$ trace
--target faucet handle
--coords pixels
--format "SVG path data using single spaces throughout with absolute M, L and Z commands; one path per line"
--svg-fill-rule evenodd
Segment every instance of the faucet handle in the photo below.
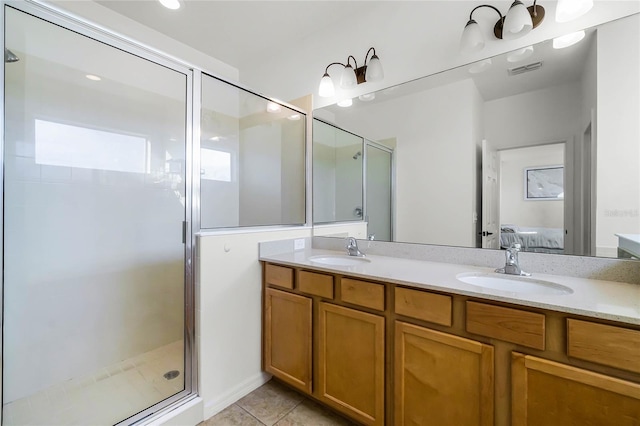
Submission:
M 515 251 L 520 251 L 522 246 L 521 245 L 520 243 L 511 243 L 510 247 L 508 248 L 513 249 L 517 250 Z

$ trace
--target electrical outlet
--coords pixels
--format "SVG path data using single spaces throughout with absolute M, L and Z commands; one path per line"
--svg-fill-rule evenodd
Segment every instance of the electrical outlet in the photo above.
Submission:
M 303 239 L 295 239 L 294 242 L 294 250 L 303 250 L 305 247 L 305 240 Z

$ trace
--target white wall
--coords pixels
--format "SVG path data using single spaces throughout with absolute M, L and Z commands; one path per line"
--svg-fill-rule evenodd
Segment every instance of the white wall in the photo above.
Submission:
M 615 233 L 640 234 L 640 213 L 638 209 L 640 202 L 640 101 L 640 89 L 640 16 L 637 15 L 602 26 L 597 33 L 598 52 L 597 59 L 597 115 L 597 212 L 596 255 L 614 255 L 617 244 Z
M 337 125 L 374 141 L 394 137 L 398 142 L 395 150 L 396 172 L 396 240 L 400 241 L 475 247 L 475 223 L 473 217 L 475 199 L 476 149 L 480 124 L 475 115 L 481 114 L 478 90 L 471 79 L 366 107 L 360 113 L 345 116 Z
M 576 135 L 578 131 L 575 124 L 580 122 L 581 104 L 580 83 L 575 82 L 547 88 L 486 102 L 484 110 L 485 120 L 485 137 L 498 150 L 508 148 L 527 146 L 545 143 L 566 141 Z
M 198 237 L 198 272 L 197 335 L 199 346 L 199 368 L 200 394 L 204 401 L 204 419 L 208 418 L 264 383 L 269 378 L 261 369 L 262 303 L 261 265 L 258 260 L 258 243 L 262 242 L 311 236 L 311 228 L 300 228 L 282 230 L 206 235 Z
M 564 200 L 525 200 L 524 187 L 524 168 L 535 167 L 554 166 L 564 164 L 564 144 L 548 145 L 499 151 L 500 165 L 500 219 L 502 224 L 514 224 L 519 226 L 530 227 L 564 228 Z
M 554 19 L 556 2 L 550 1 L 540 3 L 546 8 L 546 17 L 542 25 L 525 37 L 513 41 L 496 40 L 491 33 L 498 15 L 486 9 L 473 15 L 484 30 L 486 41 L 485 49 L 475 54 L 467 55 L 459 53 L 459 40 L 472 8 L 477 5 L 478 1 L 430 1 L 375 2 L 362 8 L 358 16 L 350 16 L 306 37 L 293 40 L 281 53 L 241 71 L 241 81 L 265 93 L 272 93 L 285 99 L 312 93 L 317 96 L 318 85 L 326 66 L 333 61 L 345 62 L 348 55 L 353 55 L 361 63 L 368 48 L 374 46 L 384 68 L 385 78 L 381 82 L 362 84 L 347 94 L 351 97 L 385 88 L 427 75 L 526 46 L 640 11 L 640 3 L 635 1 L 596 0 L 591 12 L 571 22 L 559 24 Z M 337 99 L 346 95 L 338 91 L 336 98 L 314 98 L 314 109 L 335 103 Z M 498 0 L 490 3 L 506 13 L 512 1 Z M 329 71 L 336 83 L 340 75 L 340 67 L 334 66 Z

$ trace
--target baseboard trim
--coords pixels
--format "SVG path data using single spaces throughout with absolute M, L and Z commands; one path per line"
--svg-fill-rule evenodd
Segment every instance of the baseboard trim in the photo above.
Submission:
M 206 401 L 204 407 L 204 419 L 206 420 L 213 416 L 234 403 L 243 397 L 250 393 L 270 380 L 272 376 L 267 373 L 261 372 L 232 388 L 227 392 L 215 399 Z

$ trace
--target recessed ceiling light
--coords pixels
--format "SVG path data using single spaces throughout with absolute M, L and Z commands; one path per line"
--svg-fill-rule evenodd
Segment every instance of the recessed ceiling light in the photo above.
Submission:
M 366 102 L 371 101 L 375 99 L 375 94 L 373 91 L 372 93 L 364 94 L 359 96 L 359 99 Z
M 281 106 L 278 104 L 274 102 L 268 102 L 267 107 L 267 112 L 272 113 L 276 113 L 280 111 L 281 111 Z
M 572 33 L 559 37 L 553 39 L 553 49 L 560 49 L 568 47 L 577 43 L 582 40 L 585 36 L 585 30 Z
M 172 10 L 176 10 L 180 8 L 182 6 L 181 5 L 179 0 L 159 0 L 160 3 L 165 7 Z
M 529 46 L 515 51 L 511 53 L 507 56 L 507 61 L 512 63 L 514 62 L 518 62 L 528 58 L 529 57 L 533 54 L 534 50 L 533 46 Z
M 347 98 L 337 102 L 337 105 L 341 107 L 348 107 L 352 106 L 352 102 L 353 103 L 351 98 Z
M 89 74 L 88 75 L 87 73 L 86 78 L 93 81 L 100 81 L 101 79 L 101 77 L 95 75 Z
M 301 117 L 300 114 L 293 114 L 287 117 L 290 120 L 295 121 L 300 120 Z

